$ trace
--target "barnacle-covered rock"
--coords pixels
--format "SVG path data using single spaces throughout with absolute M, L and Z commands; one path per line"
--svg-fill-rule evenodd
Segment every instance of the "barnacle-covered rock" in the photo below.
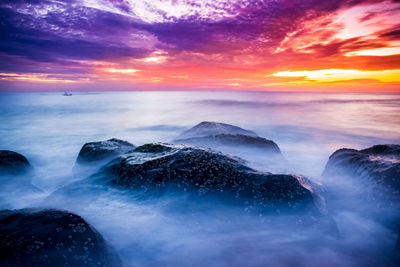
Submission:
M 135 190 L 156 191 L 161 192 L 170 190 L 180 192 L 191 192 L 201 196 L 205 195 L 214 196 L 229 202 L 238 204 L 253 205 L 260 207 L 273 207 L 279 205 L 293 210 L 315 209 L 316 196 L 313 192 L 313 185 L 307 178 L 300 176 L 274 174 L 256 171 L 246 166 L 243 160 L 225 155 L 208 149 L 179 145 L 158 144 L 154 145 L 147 144 L 143 148 L 139 147 L 134 151 L 126 154 L 115 159 L 90 178 L 93 179 L 105 179 L 111 184 Z M 155 150 L 147 149 L 154 146 Z
M 120 260 L 113 250 L 105 241 L 101 235 L 81 217 L 72 213 L 66 211 L 50 209 L 22 209 L 18 210 L 6 210 L 0 211 L 0 266 L 7 266 L 104 266 L 117 267 L 122 265 Z
M 137 147 L 134 151 L 134 152 L 149 153 L 155 153 L 168 152 L 174 149 L 172 148 L 174 147 L 169 146 L 159 143 L 149 143 L 151 144 L 147 144 Z

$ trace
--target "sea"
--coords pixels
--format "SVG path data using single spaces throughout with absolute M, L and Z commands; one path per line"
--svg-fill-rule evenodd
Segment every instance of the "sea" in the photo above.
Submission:
M 268 219 L 260 220 L 261 214 L 250 214 L 238 215 L 237 211 L 217 206 L 214 211 L 207 210 L 181 213 L 167 209 L 168 197 L 142 202 L 115 194 L 102 195 L 86 204 L 48 203 L 48 195 L 80 179 L 73 174 L 73 167 L 82 145 L 88 142 L 118 138 L 139 145 L 155 142 L 170 142 L 182 132 L 203 121 L 223 122 L 254 131 L 260 136 L 275 141 L 290 165 L 290 172 L 303 175 L 322 186 L 326 185 L 321 175 L 331 154 L 339 148 L 363 149 L 376 144 L 400 144 L 400 94 L 356 93 L 238 92 L 221 92 L 215 91 L 193 92 L 172 91 L 168 92 L 139 92 L 73 92 L 71 96 L 64 96 L 62 92 L 42 93 L 0 93 L 0 149 L 16 151 L 26 156 L 35 170 L 31 182 L 42 191 L 38 196 L 18 196 L 10 192 L 4 192 L 0 201 L 0 209 L 9 209 L 44 206 L 65 209 L 79 214 L 95 227 L 115 249 L 120 256 L 125 266 L 379 266 L 391 266 L 388 256 L 396 241 L 397 234 L 375 220 L 364 216 L 356 206 L 361 204 L 350 199 L 347 205 L 342 205 L 332 213 L 339 230 L 339 236 L 333 237 L 312 229 L 300 232 L 287 231 L 284 225 Z M 263 161 L 248 163 L 254 168 L 263 170 Z

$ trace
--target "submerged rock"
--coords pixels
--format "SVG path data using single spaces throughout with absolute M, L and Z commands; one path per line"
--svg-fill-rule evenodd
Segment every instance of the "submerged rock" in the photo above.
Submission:
M 307 178 L 300 176 L 274 174 L 256 171 L 244 165 L 242 160 L 224 155 L 211 150 L 180 145 L 156 144 L 148 144 L 133 151 L 115 159 L 90 178 L 93 179 L 104 179 L 111 184 L 135 190 L 153 191 L 162 192 L 166 191 L 173 192 L 190 192 L 201 196 L 205 195 L 217 197 L 231 203 L 242 204 L 249 206 L 255 205 L 259 207 L 276 207 L 280 205 L 284 208 L 295 210 L 316 210 L 316 202 L 318 197 L 313 191 L 313 185 Z
M 349 176 L 359 178 L 366 181 L 371 181 L 380 185 L 382 185 L 389 190 L 396 193 L 400 193 L 400 145 L 390 144 L 392 145 L 377 145 L 363 150 L 347 149 L 340 149 L 336 151 L 331 155 L 323 173 L 322 177 Z
M 26 157 L 16 152 L 5 150 L 0 150 L 0 175 L 19 175 L 24 174 L 32 170 L 32 168 L 29 162 L 26 158 Z
M 107 160 L 131 150 L 135 149 L 135 146 L 129 142 L 113 138 L 105 141 L 100 141 L 87 143 L 82 147 L 80 151 L 77 159 L 77 163 L 81 164 L 90 163 Z
M 12 151 L 2 150 L 0 153 L 0 204 L 3 209 L 8 208 L 15 208 L 15 205 L 27 204 L 31 204 L 36 200 L 42 196 L 44 192 L 32 184 L 34 173 L 33 169 L 26 157 L 18 153 Z
M 398 211 L 400 207 L 400 162 L 399 145 L 377 145 L 363 150 L 347 149 L 340 149 L 334 152 L 330 157 L 322 175 L 322 179 L 326 186 L 326 196 L 328 208 L 335 213 L 335 210 L 344 210 L 375 221 L 383 225 L 388 229 L 394 231 L 400 222 L 400 215 Z
M 184 139 L 198 137 L 210 136 L 222 134 L 230 134 L 235 135 L 237 134 L 257 137 L 257 134 L 251 131 L 243 129 L 237 126 L 232 125 L 223 123 L 205 121 L 200 123 L 188 130 L 179 135 L 177 139 Z
M 6 210 L 0 211 L 0 266 L 107 266 L 114 267 L 123 265 L 120 260 L 113 250 L 105 241 L 101 235 L 81 217 L 70 212 L 52 209 L 22 209 L 18 210 Z

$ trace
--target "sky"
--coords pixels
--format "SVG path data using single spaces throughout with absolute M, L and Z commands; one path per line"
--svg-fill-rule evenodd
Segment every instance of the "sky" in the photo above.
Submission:
M 305 91 L 400 92 L 400 1 L 346 0 L 133 0 L 76 0 L 58 1 L 36 0 L 1 0 L 0 5 L 0 91 L 63 91 L 144 90 L 243 90 L 266 91 Z

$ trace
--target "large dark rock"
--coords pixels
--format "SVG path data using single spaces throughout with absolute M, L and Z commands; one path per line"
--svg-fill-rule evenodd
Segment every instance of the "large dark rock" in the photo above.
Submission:
M 111 184 L 131 189 L 158 192 L 190 192 L 200 196 L 206 195 L 225 200 L 231 203 L 262 207 L 275 207 L 279 205 L 292 210 L 316 210 L 316 206 L 319 196 L 313 193 L 313 184 L 307 179 L 301 176 L 272 174 L 256 171 L 244 165 L 242 160 L 224 155 L 211 150 L 180 145 L 154 144 L 148 144 L 138 148 L 134 151 L 142 151 L 129 153 L 115 159 L 90 178 L 93 179 L 105 179 Z
M 0 265 L 4 266 L 108 266 L 113 267 L 122 265 L 119 258 L 107 244 L 101 235 L 83 219 L 79 216 L 66 211 L 50 209 L 22 209 L 20 210 L 6 210 L 0 211 Z
M 223 123 L 213 122 L 204 121 L 191 128 L 191 129 L 187 130 L 178 136 L 177 139 L 184 139 L 196 137 L 200 137 L 217 135 L 222 134 L 230 134 L 235 135 L 237 134 L 251 136 L 257 137 L 257 134 L 251 131 L 243 129 L 239 127 L 232 125 Z
M 93 163 L 98 162 L 102 162 L 124 153 L 135 148 L 135 146 L 129 142 L 113 138 L 105 141 L 100 141 L 87 143 L 82 147 L 80 151 L 77 159 L 77 163 L 82 164 Z
M 396 193 L 400 193 L 400 145 L 395 145 L 377 145 L 363 150 L 345 149 L 339 149 L 331 155 L 323 173 L 322 177 L 350 176 L 358 178 L 366 181 L 370 181 L 383 186 L 389 190 Z
M 0 175 L 19 175 L 24 174 L 30 171 L 31 171 L 32 168 L 26 157 L 16 152 L 5 150 L 0 150 Z

